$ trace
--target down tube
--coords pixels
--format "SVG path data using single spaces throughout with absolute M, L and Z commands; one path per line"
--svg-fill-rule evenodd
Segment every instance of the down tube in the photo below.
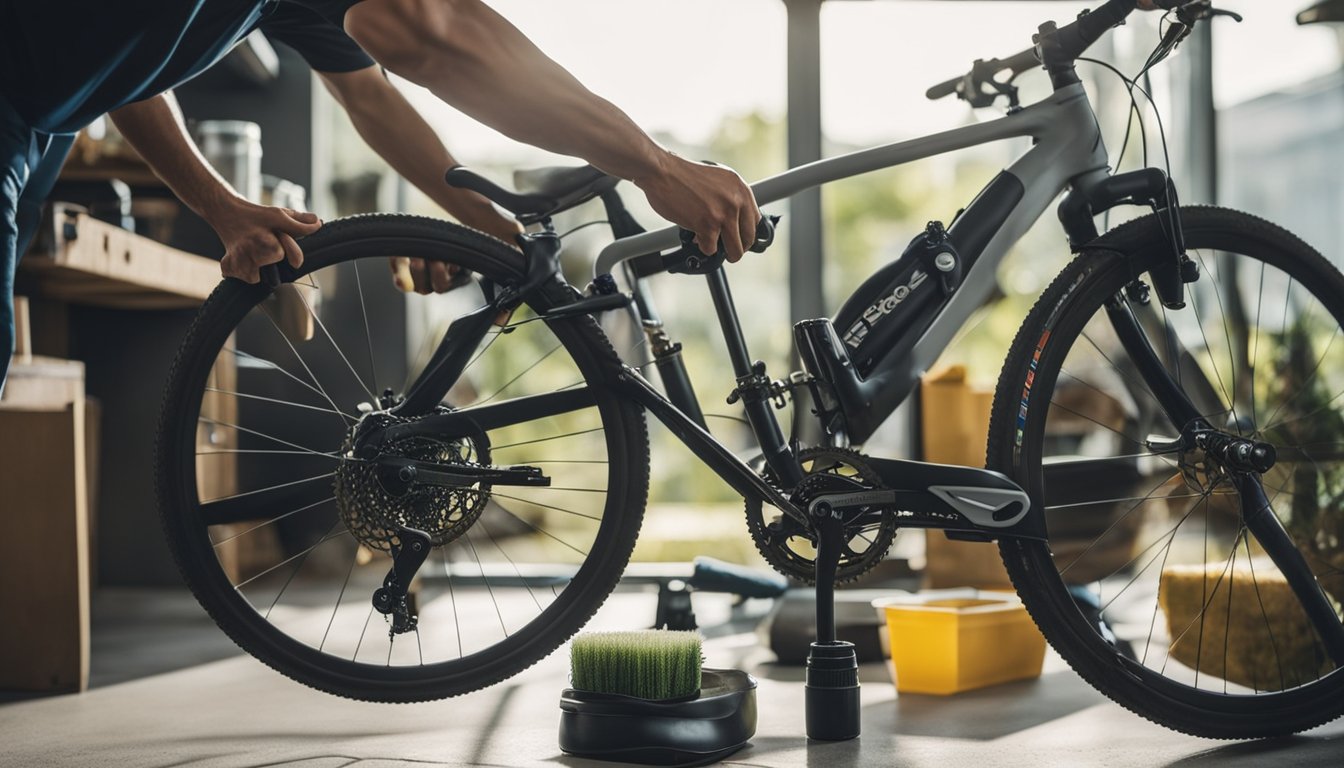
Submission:
M 998 268 L 1007 253 L 1055 200 L 1061 191 L 1071 184 L 1086 186 L 1107 176 L 1104 147 L 1091 152 L 1101 155 L 1087 166 L 1078 141 L 1054 146 L 1040 144 L 1024 155 L 1005 172 L 1021 181 L 1025 193 L 1001 223 L 956 293 L 907 354 L 891 356 L 883 360 L 865 383 L 875 394 L 868 406 L 865 418 L 875 428 L 905 399 L 924 373 L 935 363 L 976 310 L 985 304 L 996 290 Z

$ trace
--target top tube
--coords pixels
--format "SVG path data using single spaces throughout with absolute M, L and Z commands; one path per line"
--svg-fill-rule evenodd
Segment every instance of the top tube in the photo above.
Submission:
M 810 188 L 921 159 L 1002 140 L 1027 136 L 1037 139 L 1037 147 L 1077 145 L 1077 136 L 1087 136 L 1099 132 L 1082 84 L 1074 84 L 1060 88 L 1044 99 L 1017 112 L 989 122 L 965 126 L 919 138 L 869 148 L 806 164 L 756 182 L 751 186 L 759 205 L 765 205 L 790 197 Z M 677 227 L 669 226 L 612 242 L 600 252 L 594 266 L 594 275 L 610 274 L 619 263 L 632 258 L 681 246 Z M 1068 179 L 1098 168 L 1095 149 L 1100 148 L 1100 168 L 1106 168 L 1105 150 L 1098 141 L 1090 144 L 1089 157 L 1079 152 L 1064 159 L 1069 167 Z

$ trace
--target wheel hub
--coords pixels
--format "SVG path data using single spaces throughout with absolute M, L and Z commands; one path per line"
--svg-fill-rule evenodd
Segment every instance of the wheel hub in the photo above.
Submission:
M 1254 472 L 1263 474 L 1269 471 L 1275 464 L 1277 457 L 1276 449 L 1272 444 L 1248 439 L 1227 433 L 1216 431 L 1200 432 L 1195 435 L 1195 444 L 1208 456 L 1228 470 L 1235 472 Z

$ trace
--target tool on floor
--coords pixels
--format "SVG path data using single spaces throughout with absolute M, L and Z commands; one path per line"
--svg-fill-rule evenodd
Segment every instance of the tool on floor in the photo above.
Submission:
M 644 630 L 640 631 L 587 633 L 576 636 L 571 643 L 571 687 L 562 692 L 559 743 L 563 752 L 588 758 L 665 766 L 705 765 L 722 759 L 742 748 L 756 731 L 756 681 L 744 672 L 701 668 L 701 637 L 694 631 Z
M 643 568 L 631 567 L 622 578 L 622 583 L 636 583 L 642 580 L 658 583 L 659 590 L 654 629 L 693 630 L 698 628 L 690 597 L 692 592 L 716 592 L 736 595 L 739 603 L 749 598 L 777 598 L 788 589 L 788 581 L 780 575 L 703 556 L 694 559 L 689 573 L 684 573 L 685 569 L 674 564 L 651 564 Z

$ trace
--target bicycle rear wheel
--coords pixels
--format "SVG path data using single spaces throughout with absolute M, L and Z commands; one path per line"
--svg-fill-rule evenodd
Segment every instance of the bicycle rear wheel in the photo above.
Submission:
M 1344 714 L 1344 665 L 1339 652 L 1340 604 L 1344 591 L 1344 279 L 1330 263 L 1290 233 L 1246 214 L 1198 206 L 1181 212 L 1190 256 L 1202 268 L 1199 280 L 1186 286 L 1187 308 L 1167 311 L 1135 281 L 1172 253 L 1152 215 L 1118 228 L 1065 269 L 1038 301 L 1012 346 L 996 392 L 987 463 L 1018 481 L 1046 516 L 1048 541 L 1000 540 L 1004 563 L 1033 617 L 1057 651 L 1088 681 L 1120 704 L 1168 727 L 1206 737 L 1235 738 L 1281 735 L 1312 727 Z M 1108 307 L 1133 315 L 1160 363 L 1203 419 L 1172 424 L 1149 375 L 1121 341 Z M 1263 473 L 1239 469 L 1208 445 L 1176 445 L 1184 429 L 1201 422 L 1226 439 L 1244 438 L 1273 445 L 1278 459 Z M 1295 557 L 1303 562 L 1314 591 L 1306 599 L 1290 585 Z M 1256 488 L 1264 491 L 1273 517 L 1257 517 Z M 1323 610 L 1314 623 L 1304 605 Z M 1264 531 L 1277 529 L 1284 548 Z
M 471 285 L 438 297 L 400 293 L 389 280 L 388 257 L 415 257 L 459 264 L 502 286 L 518 282 L 524 257 L 494 239 L 442 221 L 380 214 L 333 222 L 302 242 L 306 261 L 295 279 L 274 291 L 229 280 L 217 287 L 189 331 L 167 382 L 157 454 L 158 491 L 164 529 L 185 580 L 215 621 L 244 649 L 291 678 L 334 694 L 377 701 L 418 701 L 465 693 L 507 678 L 551 652 L 582 626 L 613 589 L 634 547 L 648 491 L 648 444 L 643 412 L 603 386 L 618 359 L 592 317 L 540 321 L 534 313 L 576 297 L 572 289 L 556 281 L 503 328 L 491 327 L 437 413 L 474 405 L 504 405 L 508 417 L 517 398 L 588 387 L 588 404 L 545 418 L 506 423 L 452 435 L 423 435 L 383 444 L 377 450 L 445 471 L 469 472 L 515 465 L 534 468 L 549 478 L 549 486 L 495 481 L 395 489 L 377 464 L 352 449 L 356 426 L 396 401 L 420 372 L 450 321 L 484 304 L 481 290 Z M 401 632 L 374 605 L 373 595 L 389 573 L 401 526 L 429 533 L 434 550 L 418 571 L 406 601 L 419 624 Z

